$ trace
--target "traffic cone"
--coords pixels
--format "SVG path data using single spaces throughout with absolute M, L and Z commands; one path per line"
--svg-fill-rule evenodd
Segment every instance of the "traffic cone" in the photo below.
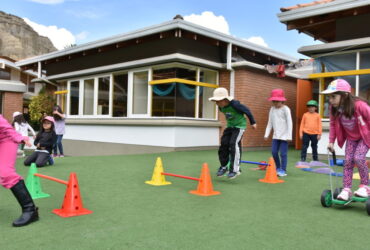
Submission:
M 83 215 L 90 214 L 93 212 L 84 208 L 83 207 L 82 200 L 79 189 L 76 173 L 71 173 L 70 176 L 69 181 L 67 185 L 67 189 L 64 198 L 63 204 L 61 209 L 54 209 L 52 212 L 62 217 L 69 217 Z
M 197 195 L 204 196 L 218 195 L 221 193 L 218 191 L 214 191 L 209 170 L 208 165 L 207 163 L 204 163 L 202 167 L 201 175 L 198 184 L 197 190 L 193 190 L 189 191 L 189 193 Z
M 46 193 L 43 193 L 41 188 L 40 177 L 34 175 L 36 172 L 37 174 L 37 168 L 35 163 L 32 163 L 30 167 L 26 181 L 26 186 L 28 190 L 31 195 L 32 199 L 36 199 L 41 198 L 50 197 L 50 195 Z
M 153 173 L 152 178 L 150 181 L 145 181 L 146 185 L 147 184 L 158 186 L 173 184 L 171 182 L 167 182 L 165 179 L 165 176 L 161 174 L 164 172 L 163 167 L 163 165 L 160 157 L 158 157 L 156 161 L 156 162 Z
M 275 163 L 273 157 L 270 157 L 269 161 L 269 165 L 267 167 L 266 174 L 264 179 L 259 179 L 260 182 L 271 183 L 273 184 L 278 183 L 282 183 L 285 181 L 283 180 L 278 179 L 276 169 Z

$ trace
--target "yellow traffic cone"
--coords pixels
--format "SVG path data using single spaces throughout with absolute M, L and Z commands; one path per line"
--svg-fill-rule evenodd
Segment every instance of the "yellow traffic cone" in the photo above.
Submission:
M 156 161 L 156 162 L 153 173 L 152 178 L 150 181 L 145 181 L 146 184 L 154 185 L 157 186 L 173 184 L 171 182 L 167 182 L 165 179 L 165 176 L 161 174 L 164 172 L 161 158 L 159 156 Z

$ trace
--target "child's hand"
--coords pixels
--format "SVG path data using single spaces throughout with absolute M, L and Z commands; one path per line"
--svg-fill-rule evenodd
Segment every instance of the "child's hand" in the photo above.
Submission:
M 33 135 L 33 139 L 36 139 L 36 135 Z
M 302 138 L 304 137 L 300 135 L 300 140 L 304 139 Z
M 29 147 L 32 147 L 32 143 L 28 140 L 26 142 L 25 140 L 25 145 Z
M 257 129 L 257 124 L 256 123 L 251 126 L 253 129 Z
M 38 149 L 39 147 L 40 149 L 40 143 L 39 143 L 36 145 Z
M 330 152 L 334 152 L 334 147 L 333 143 L 329 143 L 327 147 Z
M 267 141 L 268 139 L 268 137 L 264 137 L 264 140 Z
M 317 140 L 320 140 L 321 139 L 321 135 L 317 135 Z

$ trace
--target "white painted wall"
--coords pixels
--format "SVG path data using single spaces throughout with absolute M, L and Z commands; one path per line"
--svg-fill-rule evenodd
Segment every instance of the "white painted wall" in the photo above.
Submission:
M 175 147 L 187 147 L 210 146 L 219 146 L 219 129 L 216 127 L 184 127 L 178 126 L 174 127 L 166 126 L 115 126 L 83 125 L 66 125 L 66 133 L 63 138 L 65 139 L 90 141 L 116 143 L 142 145 L 154 146 Z

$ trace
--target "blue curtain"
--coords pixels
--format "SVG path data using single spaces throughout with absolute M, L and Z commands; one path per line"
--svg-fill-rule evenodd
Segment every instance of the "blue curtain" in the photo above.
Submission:
M 190 87 L 185 84 L 179 83 L 177 86 L 181 96 L 188 100 L 194 100 L 195 98 L 195 96 L 196 88 L 194 88 Z M 176 85 L 176 83 L 172 83 L 165 86 L 161 85 L 153 85 L 153 91 L 156 95 L 161 96 L 165 96 L 171 93 L 174 89 Z M 203 91 L 203 87 L 200 87 L 200 95 L 201 95 Z
M 164 86 L 162 85 L 163 86 L 155 85 L 153 86 L 153 90 L 155 94 L 161 96 L 165 96 L 171 93 L 175 87 L 176 85 L 176 83 L 173 83 L 166 86 Z M 166 87 L 168 88 L 165 88 Z

